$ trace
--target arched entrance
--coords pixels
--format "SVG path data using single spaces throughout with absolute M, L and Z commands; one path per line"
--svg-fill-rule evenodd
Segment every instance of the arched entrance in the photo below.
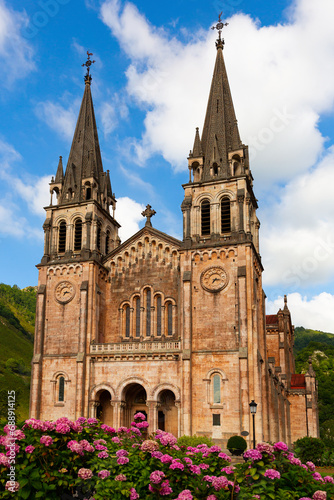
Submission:
M 96 410 L 96 417 L 102 422 L 112 427 L 113 423 L 113 407 L 111 404 L 111 396 L 108 390 L 100 390 L 96 395 L 96 399 L 98 403 Z
M 169 389 L 165 389 L 159 393 L 158 398 L 158 429 L 166 431 L 171 433 L 175 436 L 178 436 L 178 410 L 175 404 L 175 396 L 173 392 Z
M 135 414 L 139 412 L 143 413 L 147 417 L 147 413 L 148 409 L 146 404 L 147 396 L 146 391 L 143 386 L 137 383 L 132 383 L 125 387 L 122 399 L 125 404 L 123 408 L 122 421 L 122 426 L 130 427 L 132 421 Z

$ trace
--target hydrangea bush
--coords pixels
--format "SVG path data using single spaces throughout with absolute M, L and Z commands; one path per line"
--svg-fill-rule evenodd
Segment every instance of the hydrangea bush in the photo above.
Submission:
M 247 450 L 244 454 L 245 463 L 231 466 L 229 457 L 217 445 L 200 444 L 193 446 L 178 446 L 176 437 L 166 432 L 158 431 L 148 436 L 147 431 L 148 424 L 143 413 L 137 413 L 129 428 L 121 427 L 117 430 L 104 424 L 93 418 L 79 418 L 75 423 L 63 417 L 54 422 L 45 422 L 33 419 L 26 420 L 22 428 L 16 428 L 13 441 L 13 429 L 6 425 L 0 437 L 0 498 L 35 499 L 51 500 L 56 498 L 68 500 L 77 492 L 83 497 L 99 500 L 127 498 L 131 500 L 163 498 L 177 500 L 219 500 L 226 499 L 253 500 L 257 499 L 328 500 L 334 499 L 334 479 L 330 476 L 323 477 L 315 471 L 315 466 L 310 462 L 304 464 L 289 451 L 286 445 L 280 442 L 272 446 L 266 443 L 259 443 L 255 450 Z M 15 480 L 11 480 L 12 464 L 13 452 L 15 456 Z

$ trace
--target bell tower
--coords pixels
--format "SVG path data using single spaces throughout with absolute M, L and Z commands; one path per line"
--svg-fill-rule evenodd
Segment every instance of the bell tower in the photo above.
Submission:
M 224 41 L 220 35 L 225 23 L 219 21 L 215 28 L 219 34 L 216 44 L 217 53 L 202 133 L 196 128 L 194 144 L 188 158 L 189 181 L 183 185 L 185 195 L 181 207 L 183 214 L 183 245 L 180 252 L 183 306 L 184 336 L 183 376 L 186 420 L 189 414 L 189 426 L 184 433 L 197 434 L 205 427 L 213 438 L 228 439 L 227 430 L 236 434 L 243 432 L 252 433 L 249 406 L 251 400 L 264 401 L 262 380 L 265 376 L 266 350 L 264 323 L 264 296 L 262 288 L 262 266 L 259 250 L 259 221 L 256 215 L 257 203 L 253 190 L 253 178 L 250 170 L 248 148 L 241 141 L 223 56 Z M 258 436 L 268 436 L 263 426 L 266 421 L 266 408 L 261 408 L 261 415 L 257 417 Z M 205 394 L 203 381 L 207 384 Z
M 108 270 L 104 265 L 104 258 L 120 244 L 118 233 L 119 224 L 114 217 L 116 202 L 111 186 L 109 171 L 105 172 L 103 168 L 91 91 L 90 65 L 94 62 L 89 58 L 92 54 L 87 52 L 85 87 L 82 101 L 65 172 L 60 156 L 56 176 L 51 178 L 50 189 L 51 199 L 46 211 L 44 249 L 44 254 L 38 267 L 39 275 L 37 299 L 35 337 L 31 387 L 30 410 L 31 417 L 43 419 L 49 418 L 54 419 L 64 415 L 74 419 L 83 415 L 88 405 L 87 386 L 91 367 L 87 353 L 92 342 L 103 341 L 101 313 L 104 304 Z

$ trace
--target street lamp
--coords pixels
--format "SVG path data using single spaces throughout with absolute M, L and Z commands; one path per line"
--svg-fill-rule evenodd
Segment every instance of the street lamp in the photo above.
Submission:
M 253 448 L 255 449 L 256 444 L 255 443 L 255 416 L 257 409 L 257 404 L 253 399 L 249 404 L 251 415 L 252 413 L 253 423 Z

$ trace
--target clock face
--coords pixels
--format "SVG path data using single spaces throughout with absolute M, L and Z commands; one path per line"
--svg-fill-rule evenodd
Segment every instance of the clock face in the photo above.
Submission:
M 208 269 L 201 274 L 201 284 L 204 289 L 210 292 L 219 292 L 227 286 L 228 282 L 228 276 L 226 272 L 222 267 L 218 266 L 213 266 Z
M 75 294 L 75 288 L 73 284 L 68 281 L 64 281 L 60 283 L 56 286 L 55 292 L 55 296 L 57 301 L 64 304 L 72 300 Z

